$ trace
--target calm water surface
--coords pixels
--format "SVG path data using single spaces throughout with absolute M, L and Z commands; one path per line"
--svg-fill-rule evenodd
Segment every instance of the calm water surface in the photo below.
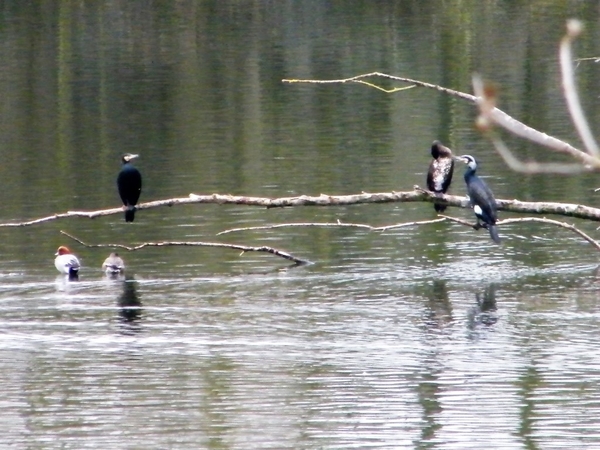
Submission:
M 235 206 L 199 205 L 139 211 L 134 224 L 126 225 L 120 216 L 55 221 L 26 228 L 0 228 L 3 257 L 0 263 L 0 448 L 31 449 L 133 448 L 280 449 L 414 448 L 419 449 L 531 449 L 600 448 L 599 266 L 597 251 L 574 235 L 555 227 L 527 224 L 502 227 L 503 246 L 493 246 L 487 234 L 446 223 L 374 233 L 344 228 L 286 228 L 215 235 L 225 229 L 288 222 L 350 222 L 380 225 L 434 218 L 430 204 L 390 204 L 332 208 L 259 209 Z M 472 106 L 417 88 L 391 96 L 362 86 L 283 85 L 281 78 L 338 78 L 379 70 L 470 92 L 470 75 L 475 69 L 501 85 L 501 106 L 527 123 L 578 145 L 560 94 L 555 50 L 567 17 L 584 18 L 588 29 L 575 50 L 580 57 L 599 56 L 596 2 L 444 2 L 370 2 L 341 6 L 329 2 L 187 1 L 143 6 L 118 1 L 93 3 L 47 2 L 41 7 L 10 1 L 1 10 L 0 140 L 1 222 L 26 220 L 75 209 L 101 209 L 119 205 L 115 184 L 121 152 L 140 153 L 144 201 L 212 192 L 264 196 L 310 195 L 405 190 L 423 184 L 431 140 L 440 139 L 459 152 L 472 153 L 482 161 L 482 172 L 498 197 L 596 204 L 597 177 L 522 176 L 511 173 L 473 128 Z M 145 241 L 190 240 L 273 246 L 314 263 L 295 268 L 273 256 L 195 247 L 150 248 L 122 253 L 130 270 L 122 279 L 106 279 L 99 268 L 110 249 L 86 248 L 58 233 L 62 229 L 90 243 L 137 244 Z M 57 246 L 69 244 L 84 263 L 79 282 L 68 282 L 56 274 L 52 261 Z M 598 66 L 590 61 L 577 67 L 591 124 L 597 124 Z M 540 149 L 506 138 L 522 158 L 550 159 Z M 597 237 L 596 224 L 572 222 Z M 452 192 L 465 192 L 459 173 Z M 452 209 L 448 213 L 470 218 L 469 212 Z

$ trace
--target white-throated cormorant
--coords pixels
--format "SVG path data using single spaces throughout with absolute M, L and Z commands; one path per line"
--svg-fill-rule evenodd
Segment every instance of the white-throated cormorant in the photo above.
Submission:
M 126 222 L 133 222 L 135 214 L 135 207 L 140 197 L 142 185 L 142 178 L 140 173 L 131 163 L 132 160 L 138 157 L 138 155 L 128 153 L 123 155 L 122 160 L 122 168 L 118 176 L 117 181 L 118 190 L 124 206 L 125 208 L 125 218 Z
M 478 226 L 482 226 L 488 229 L 491 237 L 495 243 L 501 243 L 496 225 L 497 217 L 497 205 L 493 194 L 487 184 L 476 175 L 477 163 L 474 157 L 469 155 L 464 155 L 457 158 L 467 164 L 467 168 L 464 177 L 470 202 L 476 216 Z M 483 222 L 483 225 L 479 222 Z

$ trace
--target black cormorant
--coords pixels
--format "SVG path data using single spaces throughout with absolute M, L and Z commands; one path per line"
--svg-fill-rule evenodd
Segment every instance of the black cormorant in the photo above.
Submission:
M 142 178 L 140 173 L 131 163 L 132 160 L 138 157 L 138 155 L 128 153 L 123 155 L 122 160 L 123 165 L 117 179 L 117 183 L 119 194 L 125 208 L 125 218 L 126 222 L 133 222 L 135 214 L 135 206 L 137 203 L 141 193 L 142 183 Z
M 497 218 L 497 207 L 495 199 L 492 192 L 485 182 L 476 175 L 477 163 L 474 157 L 468 155 L 464 155 L 457 158 L 467 164 L 467 169 L 464 175 L 467 190 L 471 205 L 477 218 L 477 222 L 478 226 L 482 226 L 488 229 L 491 237 L 495 243 L 500 243 L 500 239 L 498 233 L 496 224 Z M 483 222 L 483 225 L 479 222 Z
M 433 158 L 430 164 L 427 176 L 427 186 L 430 191 L 437 193 L 446 193 L 451 183 L 453 174 L 454 162 L 452 152 L 448 147 L 446 147 L 437 140 L 433 142 L 431 149 L 431 154 Z M 446 205 L 434 203 L 435 212 L 441 213 L 446 209 Z

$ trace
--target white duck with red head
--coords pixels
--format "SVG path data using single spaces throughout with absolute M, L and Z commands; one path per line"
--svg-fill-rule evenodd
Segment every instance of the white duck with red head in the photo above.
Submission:
M 60 273 L 67 275 L 72 278 L 77 278 L 79 270 L 81 266 L 79 261 L 77 257 L 73 254 L 71 252 L 69 248 L 65 246 L 60 246 L 55 254 L 55 266 Z

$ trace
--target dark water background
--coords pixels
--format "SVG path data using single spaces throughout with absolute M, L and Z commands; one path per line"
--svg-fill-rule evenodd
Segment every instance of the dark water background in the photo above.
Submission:
M 0 448 L 201 448 L 214 449 L 285 448 L 552 449 L 600 447 L 600 372 L 598 252 L 579 238 L 559 228 L 532 223 L 502 227 L 503 246 L 493 246 L 487 234 L 444 223 L 377 234 L 346 228 L 287 228 L 214 236 L 228 228 L 288 222 L 353 222 L 379 225 L 434 218 L 430 203 L 268 210 L 240 206 L 194 205 L 140 211 L 130 226 L 120 216 L 56 221 L 26 228 L 0 228 L 2 255 L 0 262 Z M 122 152 L 140 153 L 137 165 L 144 177 L 143 201 L 215 193 L 274 197 L 407 190 L 424 182 L 431 142 L 438 138 L 460 153 L 471 153 L 481 160 L 481 172 L 499 197 L 598 204 L 599 176 L 519 175 L 511 172 L 473 127 L 474 107 L 433 91 L 415 89 L 390 95 L 359 85 L 288 85 L 283 78 L 342 78 L 376 70 L 469 92 L 474 70 L 499 84 L 501 108 L 532 126 L 579 146 L 561 94 L 556 52 L 567 17 L 581 18 L 587 29 L 574 48 L 578 57 L 600 56 L 600 7 L 594 1 L 355 1 L 233 1 L 165 2 L 3 2 L 0 12 L 0 222 L 27 220 L 69 210 L 118 207 L 115 181 Z M 178 247 L 151 248 L 123 255 L 129 268 L 126 280 L 107 280 L 99 269 L 109 250 L 86 248 L 59 234 L 62 229 L 88 242 L 133 244 L 146 241 L 191 240 L 274 246 L 316 263 L 293 271 L 275 257 L 218 249 Z M 584 60 L 577 67 L 578 84 L 594 133 L 599 136 L 600 65 Z M 61 245 L 70 245 L 84 263 L 79 283 L 65 283 L 53 268 L 53 253 Z M 506 140 L 520 157 L 559 160 L 538 147 L 507 136 Z M 596 224 L 568 220 L 597 238 Z M 459 171 L 452 192 L 465 193 Z M 468 218 L 470 211 L 450 209 L 449 213 Z

